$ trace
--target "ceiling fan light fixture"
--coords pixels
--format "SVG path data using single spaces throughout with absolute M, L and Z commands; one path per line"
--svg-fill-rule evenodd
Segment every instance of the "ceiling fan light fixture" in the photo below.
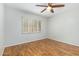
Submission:
M 51 10 L 52 8 L 48 6 L 47 9 L 47 10 Z

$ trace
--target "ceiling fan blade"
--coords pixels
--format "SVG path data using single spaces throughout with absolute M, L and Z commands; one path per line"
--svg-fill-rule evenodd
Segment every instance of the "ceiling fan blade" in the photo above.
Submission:
M 42 13 L 48 8 L 46 8 L 42 10 L 41 13 Z
M 35 6 L 43 7 L 47 7 L 49 6 L 43 5 L 37 5 Z
M 49 10 L 53 13 L 54 13 L 54 10 L 53 9 Z
M 60 7 L 64 7 L 64 5 L 53 5 L 50 7 L 55 8 Z

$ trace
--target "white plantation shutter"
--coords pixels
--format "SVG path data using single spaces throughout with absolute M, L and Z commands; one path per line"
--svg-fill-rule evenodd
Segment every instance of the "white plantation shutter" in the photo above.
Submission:
M 41 21 L 40 20 L 32 19 L 32 20 L 28 18 L 24 17 L 22 17 L 22 33 L 30 33 L 37 32 L 41 32 Z

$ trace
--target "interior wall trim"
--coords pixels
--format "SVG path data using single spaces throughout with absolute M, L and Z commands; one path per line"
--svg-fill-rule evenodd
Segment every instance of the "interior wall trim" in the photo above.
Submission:
M 79 45 L 75 44 L 62 41 L 59 40 L 54 37 L 48 37 L 48 39 L 54 40 L 59 42 L 71 45 L 79 47 Z
M 25 40 L 27 41 L 17 43 L 17 44 L 5 45 L 3 46 L 4 48 L 12 46 L 21 44 L 26 43 L 27 43 L 39 40 L 46 39 L 48 37 L 45 37 L 37 39 L 33 40 L 28 39 L 30 40 L 29 41 Z

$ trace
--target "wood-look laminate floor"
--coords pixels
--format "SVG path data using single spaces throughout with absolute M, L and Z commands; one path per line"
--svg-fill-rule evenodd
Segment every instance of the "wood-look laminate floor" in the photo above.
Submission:
M 79 56 L 79 47 L 67 44 L 53 40 L 49 39 L 42 39 L 44 40 L 33 41 L 35 42 L 26 43 L 18 45 L 5 48 L 3 55 L 4 56 Z

